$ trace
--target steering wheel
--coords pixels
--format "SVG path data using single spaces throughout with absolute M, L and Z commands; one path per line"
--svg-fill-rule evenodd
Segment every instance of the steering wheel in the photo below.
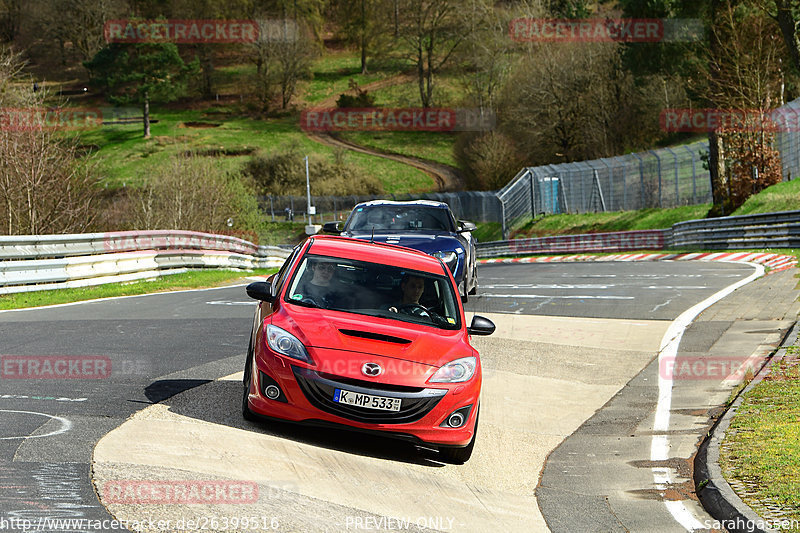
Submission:
M 422 317 L 430 318 L 431 316 L 428 310 L 423 306 L 419 304 L 413 303 L 409 303 L 398 306 L 398 311 L 407 314 L 415 316 Z
M 323 306 L 319 304 L 316 300 L 308 296 L 304 296 L 300 301 L 300 303 L 310 304 L 321 309 Z

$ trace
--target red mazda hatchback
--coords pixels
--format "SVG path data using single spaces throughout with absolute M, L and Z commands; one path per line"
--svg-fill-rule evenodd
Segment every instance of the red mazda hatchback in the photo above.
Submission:
M 296 248 L 280 270 L 266 281 L 249 284 L 247 294 L 260 302 L 256 311 L 244 373 L 243 416 L 250 420 L 266 417 L 313 424 L 338 425 L 364 431 L 372 431 L 435 446 L 443 460 L 460 464 L 470 459 L 477 429 L 481 383 L 481 366 L 478 352 L 469 344 L 470 335 L 489 335 L 496 329 L 492 321 L 476 315 L 468 327 L 451 272 L 441 260 L 408 248 L 340 237 L 313 236 Z

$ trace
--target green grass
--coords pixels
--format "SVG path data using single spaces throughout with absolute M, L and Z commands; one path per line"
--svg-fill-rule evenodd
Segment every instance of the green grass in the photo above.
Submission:
M 360 86 L 385 78 L 393 74 L 393 72 L 379 71 L 373 71 L 366 74 L 361 74 L 360 57 L 350 51 L 333 53 L 328 53 L 314 62 L 311 69 L 313 78 L 301 87 L 303 91 L 302 100 L 310 104 L 315 104 L 329 97 L 337 97 L 341 94 L 350 91 L 349 83 L 352 78 Z
M 453 148 L 457 137 L 454 133 L 442 132 L 412 132 L 398 131 L 396 132 L 345 132 L 339 133 L 340 137 L 351 142 L 383 151 L 421 158 L 457 167 L 458 166 L 453 153 Z
M 502 231 L 502 225 L 497 222 L 488 222 L 486 223 L 478 223 L 476 229 L 472 233 L 479 243 L 482 242 L 487 242 L 503 240 Z
M 681 221 L 704 218 L 710 208 L 710 204 L 701 204 L 668 209 L 659 209 L 653 208 L 634 211 L 625 211 L 602 213 L 569 214 L 549 215 L 542 217 L 530 222 L 514 232 L 512 238 L 532 237 L 550 235 L 592 233 L 669 228 L 674 224 Z
M 111 188 L 140 185 L 147 176 L 155 174 L 165 165 L 169 165 L 172 155 L 191 150 L 206 153 L 211 150 L 230 155 L 215 156 L 220 166 L 232 170 L 240 168 L 250 157 L 249 153 L 257 149 L 275 151 L 294 142 L 306 153 L 333 157 L 333 149 L 308 139 L 300 129 L 298 116 L 264 119 L 254 119 L 211 107 L 205 110 L 187 110 L 153 109 L 152 117 L 159 121 L 151 126 L 151 139 L 142 139 L 142 128 L 140 124 L 105 126 L 82 134 L 82 143 L 96 146 L 96 161 L 105 185 Z M 347 157 L 364 171 L 378 177 L 387 193 L 401 193 L 433 190 L 434 181 L 423 172 L 400 163 L 364 154 L 349 153 Z M 215 127 L 186 127 L 191 122 L 219 124 Z
M 758 194 L 749 198 L 733 215 L 740 215 L 795 210 L 800 209 L 800 180 L 796 179 L 791 181 L 778 183 L 769 187 Z
M 744 495 L 745 502 L 750 503 L 770 501 L 776 503 L 789 513 L 784 518 L 800 520 L 800 368 L 795 360 L 794 365 L 777 364 L 773 366 L 772 374 L 748 392 L 733 419 L 721 450 L 720 463 L 726 478 L 744 481 L 754 494 Z M 800 531 L 796 528 L 790 531 Z
M 0 296 L 0 309 L 14 309 L 67 303 L 118 296 L 138 295 L 142 294 L 175 290 L 211 287 L 225 285 L 235 281 L 241 281 L 247 276 L 271 274 L 278 269 L 257 269 L 251 272 L 220 270 L 195 270 L 184 273 L 164 276 L 151 281 L 140 281 L 122 284 L 109 284 L 83 288 L 59 289 L 4 295 Z

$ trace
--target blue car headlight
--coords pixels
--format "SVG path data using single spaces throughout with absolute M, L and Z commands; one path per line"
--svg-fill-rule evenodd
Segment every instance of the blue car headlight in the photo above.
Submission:
M 454 251 L 438 251 L 440 252 L 435 252 L 431 255 L 440 259 L 447 265 L 451 272 L 455 274 L 456 269 L 458 262 L 458 254 Z

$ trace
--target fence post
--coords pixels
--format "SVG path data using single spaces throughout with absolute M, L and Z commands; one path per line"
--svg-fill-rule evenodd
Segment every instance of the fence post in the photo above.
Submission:
M 530 201 L 531 221 L 535 220 L 535 201 L 534 178 L 534 174 L 528 168 L 528 173 L 530 189 Z
M 693 205 L 697 205 L 696 168 L 695 154 L 693 150 L 687 145 L 683 146 L 689 153 L 691 158 L 692 164 L 692 201 Z
M 639 160 L 640 185 L 640 209 L 645 208 L 645 199 L 644 186 L 644 175 L 643 160 L 641 156 L 637 153 L 633 153 L 631 154 Z
M 275 217 L 274 210 L 273 199 L 272 195 L 269 195 L 270 205 L 271 221 L 274 222 L 275 222 Z
M 609 203 L 608 210 L 613 211 L 614 192 L 613 185 L 613 171 L 612 167 L 608 164 L 604 158 L 598 159 L 606 168 L 609 174 L 608 182 L 609 186 L 608 193 L 609 191 Z
M 679 188 L 678 179 L 679 179 L 678 174 L 678 159 L 677 155 L 673 150 L 668 147 L 664 148 L 673 156 L 674 160 L 674 165 L 675 187 L 675 206 L 681 205 L 680 204 Z
M 662 166 L 661 159 L 658 154 L 655 150 L 649 150 L 649 153 L 653 154 L 656 157 L 657 161 L 658 185 L 658 207 L 661 208 L 662 206 Z

